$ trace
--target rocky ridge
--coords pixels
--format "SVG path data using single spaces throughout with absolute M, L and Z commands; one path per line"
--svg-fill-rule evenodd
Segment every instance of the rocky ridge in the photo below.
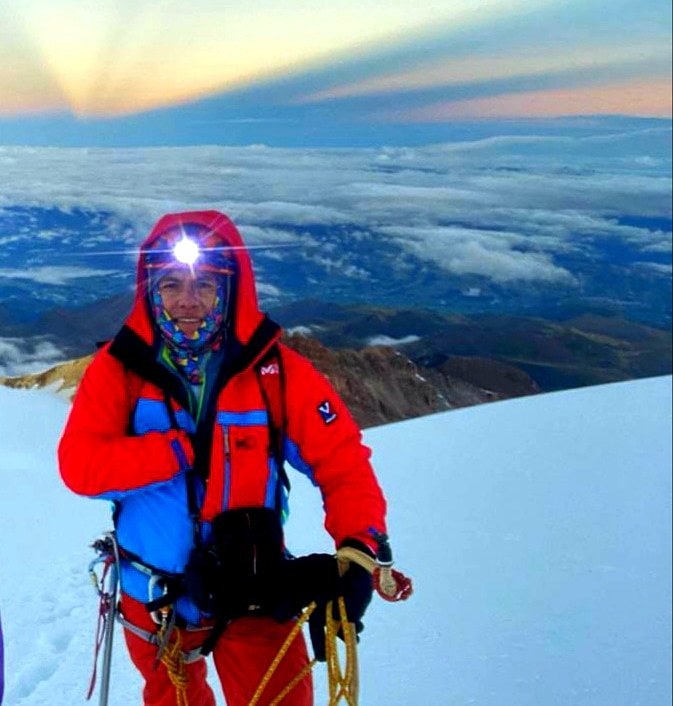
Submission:
M 294 334 L 284 338 L 284 342 L 311 360 L 318 370 L 325 374 L 345 401 L 358 423 L 364 428 L 461 407 L 538 392 L 538 388 L 528 376 L 513 368 L 494 361 L 465 359 L 434 369 L 421 368 L 401 353 L 390 347 L 382 346 L 367 347 L 359 350 L 328 348 L 314 338 Z M 16 388 L 50 387 L 60 394 L 72 397 L 85 368 L 93 357 L 89 355 L 60 364 L 39 373 L 0 379 L 0 384 Z

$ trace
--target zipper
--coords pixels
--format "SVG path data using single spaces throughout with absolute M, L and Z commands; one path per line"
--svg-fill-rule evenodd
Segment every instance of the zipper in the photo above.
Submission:
M 223 510 L 228 508 L 229 502 L 231 478 L 230 479 L 231 471 L 230 473 L 231 465 L 231 454 L 229 432 L 229 425 L 223 425 L 223 436 L 225 461 L 224 474 L 223 505 Z
M 230 460 L 230 447 L 229 430 L 229 426 L 225 425 L 223 428 L 224 438 L 224 445 L 225 459 L 228 464 Z

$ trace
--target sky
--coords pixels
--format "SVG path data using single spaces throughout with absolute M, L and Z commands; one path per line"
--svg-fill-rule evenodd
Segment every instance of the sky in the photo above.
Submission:
M 671 377 L 665 377 L 523 398 L 458 410 L 367 430 L 365 437 L 389 502 L 389 531 L 398 568 L 414 579 L 415 593 L 406 603 L 388 604 L 376 598 L 368 610 L 359 649 L 362 706 L 407 706 L 410 702 L 491 706 L 669 706 L 671 699 Z M 91 668 L 97 601 L 87 574 L 91 541 L 110 527 L 110 504 L 74 496 L 61 485 L 54 452 L 70 403 L 50 390 L 12 390 L 0 387 L 0 601 L 6 644 L 6 706 L 68 706 L 83 703 Z M 319 493 L 302 475 L 293 473 L 292 512 L 287 533 L 288 545 L 297 554 L 333 549 L 322 525 Z M 110 706 L 139 703 L 139 683 L 118 633 L 115 639 Z M 328 701 L 323 668 L 316 671 L 317 706 Z
M 245 144 L 344 146 L 417 143 L 447 140 L 460 122 L 538 120 L 581 115 L 620 115 L 671 118 L 671 6 L 668 0 L 457 0 L 341 0 L 336 4 L 315 0 L 195 1 L 105 0 L 0 0 L 0 144 L 84 145 Z

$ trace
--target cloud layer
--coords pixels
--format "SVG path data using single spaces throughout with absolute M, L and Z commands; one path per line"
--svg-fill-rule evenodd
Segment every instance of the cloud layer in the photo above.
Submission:
M 102 277 L 106 277 L 117 274 L 113 271 L 85 268 L 64 267 L 54 266 L 50 267 L 42 266 L 25 269 L 18 269 L 0 268 L 0 279 L 15 280 L 28 280 L 38 284 L 45 284 L 59 286 L 68 286 L 74 280 L 83 278 Z
M 363 281 L 371 280 L 376 263 L 367 260 L 369 238 L 390 248 L 391 266 L 405 269 L 404 254 L 443 270 L 448 279 L 466 277 L 506 286 L 534 283 L 573 287 L 579 282 L 570 260 L 592 257 L 592 245 L 599 241 L 617 243 L 641 253 L 643 262 L 671 252 L 671 123 L 605 122 L 586 120 L 577 134 L 533 134 L 460 142 L 417 148 L 341 149 L 277 149 L 259 146 L 245 148 L 79 149 L 0 148 L 0 209 L 21 206 L 56 207 L 68 213 L 81 208 L 102 214 L 97 235 L 79 236 L 75 227 L 72 233 L 17 231 L 0 233 L 8 249 L 36 237 L 52 243 L 60 255 L 72 253 L 74 260 L 19 272 L 0 256 L 0 277 L 29 278 L 39 283 L 63 284 L 76 277 L 109 276 L 109 264 L 94 269 L 75 266 L 77 254 L 105 246 L 128 255 L 114 268 L 119 272 L 129 267 L 139 242 L 158 217 L 167 212 L 207 208 L 221 209 L 232 217 L 250 245 L 264 248 L 260 263 L 261 291 L 271 298 L 279 293 L 265 277 L 266 264 L 307 260 L 333 273 Z
M 38 372 L 63 360 L 64 353 L 50 342 L 39 338 L 35 339 L 0 338 L 0 376 L 12 377 L 29 373 Z

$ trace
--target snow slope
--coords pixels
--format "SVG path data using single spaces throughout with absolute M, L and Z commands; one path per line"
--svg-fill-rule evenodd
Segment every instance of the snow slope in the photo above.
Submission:
M 455 411 L 369 430 L 366 434 L 390 505 L 390 529 L 398 565 L 415 579 L 415 595 L 405 604 L 374 603 L 368 613 L 360 651 L 363 706 L 407 706 L 415 700 L 429 705 L 477 704 L 487 706 L 662 706 L 671 702 L 671 377 L 666 377 L 526 398 Z M 0 389 L 0 600 L 6 644 L 6 706 L 70 706 L 82 703 L 90 670 L 96 601 L 85 570 L 92 555 L 87 543 L 110 525 L 108 504 L 72 496 L 61 484 L 56 470 L 55 447 L 69 404 L 51 392 Z M 288 531 L 290 547 L 297 552 L 331 549 L 322 525 L 318 492 L 294 473 L 293 514 Z M 139 705 L 139 681 L 127 659 L 118 632 L 110 706 Z M 323 675 L 318 674 L 316 706 L 326 703 Z

